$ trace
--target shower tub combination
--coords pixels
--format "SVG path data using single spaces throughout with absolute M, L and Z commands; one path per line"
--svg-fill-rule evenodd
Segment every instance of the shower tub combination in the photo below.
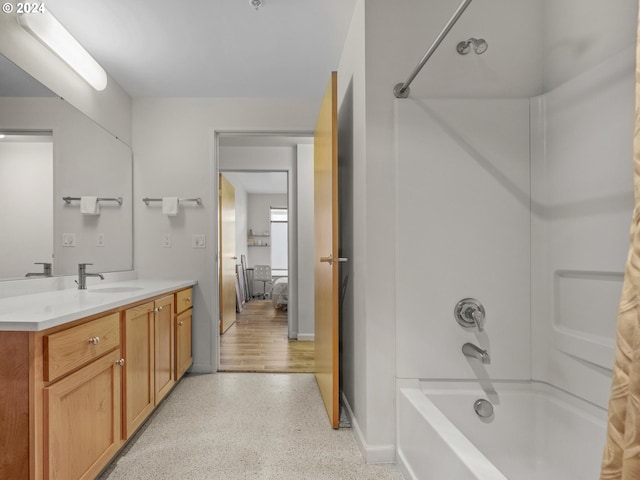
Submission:
M 598 477 L 606 432 L 607 411 L 542 383 L 492 382 L 493 392 L 488 396 L 477 382 L 433 382 L 408 380 L 398 382 L 398 463 L 406 478 L 417 480 L 453 479 L 458 480 L 581 480 Z M 477 399 L 488 399 L 493 406 L 493 415 L 483 419 L 474 409 Z

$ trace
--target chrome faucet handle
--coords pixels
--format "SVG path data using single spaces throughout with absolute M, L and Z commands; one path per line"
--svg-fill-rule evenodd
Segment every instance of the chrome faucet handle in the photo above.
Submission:
M 484 313 L 484 312 L 478 309 L 472 312 L 470 316 L 471 316 L 477 327 L 479 332 L 483 332 L 483 326 L 485 318 Z
M 459 325 L 465 328 L 477 328 L 479 332 L 484 332 L 485 314 L 485 310 L 482 304 L 477 300 L 473 298 L 464 298 L 457 303 L 454 310 L 454 315 Z

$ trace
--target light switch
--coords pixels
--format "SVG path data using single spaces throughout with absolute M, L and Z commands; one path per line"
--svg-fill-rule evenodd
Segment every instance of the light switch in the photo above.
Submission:
M 165 248 L 170 248 L 172 247 L 172 243 L 171 234 L 165 234 L 163 235 L 162 246 Z
M 192 248 L 202 248 L 202 249 L 206 248 L 206 235 L 204 234 L 193 234 L 192 237 Z
M 97 234 L 96 243 L 96 247 L 104 247 L 105 245 L 105 238 L 104 233 L 99 233 Z
M 62 246 L 65 247 L 75 247 L 76 245 L 76 234 L 74 233 L 63 233 L 62 236 Z

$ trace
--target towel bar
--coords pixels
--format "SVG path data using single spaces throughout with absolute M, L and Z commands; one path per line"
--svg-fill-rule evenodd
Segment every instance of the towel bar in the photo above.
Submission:
M 106 198 L 100 197 L 96 199 L 99 201 L 97 202 L 106 201 L 112 201 L 116 202 L 120 205 L 122 205 L 123 201 L 123 197 Z M 64 200 L 66 204 L 70 204 L 72 200 L 73 201 L 80 201 L 82 197 L 74 197 L 66 196 L 62 198 Z
M 178 201 L 181 202 L 196 202 L 197 205 L 202 205 L 202 201 L 200 197 L 196 198 L 179 198 Z M 146 197 L 141 200 L 145 203 L 148 207 L 150 202 L 160 202 L 164 199 L 160 198 L 152 198 Z

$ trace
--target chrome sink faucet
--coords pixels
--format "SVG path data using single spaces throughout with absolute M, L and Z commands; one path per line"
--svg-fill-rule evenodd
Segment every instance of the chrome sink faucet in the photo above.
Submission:
M 490 357 L 487 351 L 480 348 L 473 344 L 469 343 L 465 343 L 462 348 L 462 352 L 466 357 L 475 358 L 479 360 L 484 364 L 490 364 Z
M 98 277 L 102 280 L 104 280 L 104 276 L 99 273 L 86 273 L 86 266 L 94 264 L 90 263 L 79 263 L 78 266 L 78 279 L 76 282 L 78 285 L 78 289 L 86 289 L 86 277 Z
M 43 272 L 40 273 L 30 272 L 25 275 L 25 277 L 51 277 L 52 275 L 52 264 L 50 263 L 41 262 L 37 262 L 33 264 L 39 265 L 43 265 Z

